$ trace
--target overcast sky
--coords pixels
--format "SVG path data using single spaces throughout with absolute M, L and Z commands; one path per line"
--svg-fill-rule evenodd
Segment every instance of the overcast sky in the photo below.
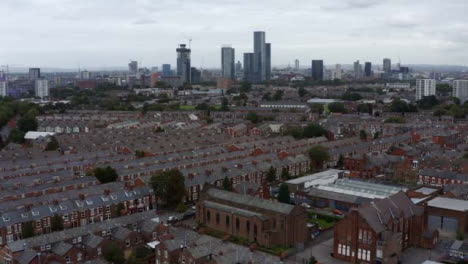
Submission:
M 236 50 L 236 60 L 242 60 L 242 54 L 253 50 L 253 31 L 260 30 L 266 31 L 267 42 L 272 42 L 272 65 L 293 64 L 297 57 L 303 67 L 309 66 L 311 59 L 323 59 L 326 64 L 342 63 L 349 64 L 358 59 L 381 64 L 382 57 L 390 57 L 395 64 L 400 56 L 402 64 L 447 64 L 468 65 L 468 0 L 462 0 L 0 0 L 0 65 L 5 64 L 20 66 L 59 67 L 77 68 L 79 63 L 82 68 L 121 66 L 126 66 L 131 58 L 137 60 L 145 67 L 159 66 L 163 63 L 175 64 L 177 45 L 188 41 L 192 37 L 192 64 L 197 67 L 220 67 L 220 47 L 224 44 L 231 44 Z

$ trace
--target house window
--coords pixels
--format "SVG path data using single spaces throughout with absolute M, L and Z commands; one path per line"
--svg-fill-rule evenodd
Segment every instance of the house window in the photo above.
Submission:
M 209 210 L 207 210 L 207 221 L 209 224 L 210 220 L 211 214 Z
M 250 233 L 250 223 L 247 219 L 246 225 L 246 229 L 248 234 Z
M 239 218 L 236 218 L 236 231 L 239 231 L 240 225 Z
M 254 236 L 257 236 L 257 226 L 258 225 L 254 224 Z
M 102 250 L 100 246 L 98 249 L 97 247 L 97 252 L 98 256 L 100 256 L 102 252 Z
M 126 247 L 129 247 L 130 245 L 130 240 L 128 239 L 125 241 Z
M 78 253 L 77 256 L 77 261 L 81 261 L 82 259 L 82 253 Z
M 66 264 L 71 263 L 71 261 L 69 256 L 66 257 L 66 263 L 68 263 Z
M 230 221 L 229 215 L 228 217 L 227 215 L 225 219 L 226 227 L 229 227 Z
M 338 244 L 338 254 L 341 255 L 342 255 L 343 251 L 343 245 L 342 244 Z

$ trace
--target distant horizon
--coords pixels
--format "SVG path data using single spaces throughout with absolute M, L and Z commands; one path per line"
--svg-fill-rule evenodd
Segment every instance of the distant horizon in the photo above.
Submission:
M 125 66 L 131 60 L 139 61 L 144 65 L 160 65 L 164 63 L 175 65 L 177 48 L 180 43 L 192 44 L 192 66 L 199 68 L 210 68 L 221 67 L 221 46 L 228 44 L 234 48 L 236 61 L 243 61 L 243 53 L 253 52 L 253 31 L 266 31 L 266 41 L 272 45 L 272 65 L 294 64 L 295 59 L 308 63 L 313 59 L 323 59 L 330 65 L 340 62 L 366 61 L 379 62 L 384 58 L 390 58 L 395 62 L 399 60 L 403 64 L 468 65 L 468 20 L 465 15 L 468 10 L 466 0 L 441 1 L 437 0 L 416 1 L 398 0 L 385 1 L 377 0 L 299 0 L 294 2 L 274 0 L 226 0 L 221 3 L 214 0 L 181 1 L 177 0 L 142 1 L 104 0 L 97 1 L 47 0 L 0 0 L 0 8 L 5 13 L 0 18 L 0 30 L 2 37 L 0 44 L 0 65 L 36 65 L 42 68 L 56 67 L 61 68 L 87 68 Z

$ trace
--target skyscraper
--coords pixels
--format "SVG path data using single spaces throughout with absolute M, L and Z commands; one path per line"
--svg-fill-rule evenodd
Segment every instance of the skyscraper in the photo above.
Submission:
M 255 54 L 253 53 L 244 53 L 244 75 L 243 77 L 244 81 L 251 82 L 255 81 L 254 62 L 254 58 Z
M 391 72 L 391 60 L 388 58 L 384 58 L 383 61 L 383 70 L 386 74 L 387 73 Z
M 179 76 L 183 84 L 184 83 L 191 83 L 191 63 L 190 58 L 191 50 L 187 48 L 185 44 L 181 44 L 180 43 L 179 48 L 176 49 L 177 53 L 177 76 Z
M 201 71 L 194 67 L 191 67 L 191 72 L 190 70 L 191 78 L 191 83 L 195 84 L 199 84 L 201 81 Z
M 416 82 L 416 100 L 421 100 L 423 97 L 428 96 L 435 95 L 436 93 L 436 80 L 434 79 L 417 79 Z
M 269 81 L 271 78 L 271 43 L 266 43 L 265 46 L 265 54 L 266 52 L 265 59 L 265 80 Z
M 353 65 L 354 71 L 354 78 L 357 79 L 362 79 L 363 76 L 362 71 L 362 67 L 358 59 L 356 62 L 355 61 Z
M 224 46 L 221 50 L 221 59 L 222 73 L 222 77 L 226 78 L 230 78 L 232 80 L 236 79 L 235 78 L 235 52 L 234 48 L 228 46 Z
M 364 72 L 366 77 L 370 77 L 372 74 L 372 66 L 371 62 L 365 62 Z
M 169 64 L 163 64 L 162 67 L 162 76 L 164 77 L 168 77 L 172 75 L 171 69 L 171 65 Z
M 265 36 L 265 32 L 261 31 L 257 31 L 255 32 L 254 33 L 254 66 L 255 80 L 258 81 L 262 81 L 266 79 L 266 51 Z
M 323 60 L 312 60 L 312 66 L 311 70 L 312 72 L 312 76 L 313 80 L 319 80 L 319 81 L 323 80 L 323 70 L 324 72 L 323 65 Z
M 34 81 L 40 78 L 41 78 L 40 69 L 41 68 L 29 68 L 29 80 Z
M 44 98 L 49 96 L 49 87 L 48 80 L 44 79 L 37 79 L 35 82 L 35 93 L 36 97 Z
M 239 61 L 238 61 L 235 66 L 236 75 L 237 74 L 239 74 L 242 70 L 242 63 Z
M 341 66 L 340 64 L 336 64 L 335 68 L 332 72 L 331 80 L 341 80 L 342 78 L 342 71 Z
M 468 80 L 455 80 L 453 81 L 453 85 L 452 96 L 458 98 L 459 98 L 462 104 L 467 101 L 468 101 Z
M 4 97 L 8 96 L 8 92 L 7 83 L 6 81 L 0 81 L 0 97 Z
M 131 61 L 128 65 L 129 73 L 133 75 L 135 75 L 138 71 L 138 62 L 136 61 Z
M 295 61 L 295 71 L 299 71 L 299 65 L 300 67 L 299 62 L 299 61 L 297 58 Z

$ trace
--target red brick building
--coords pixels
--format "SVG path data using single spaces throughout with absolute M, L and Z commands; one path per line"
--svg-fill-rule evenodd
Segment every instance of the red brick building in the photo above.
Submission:
M 430 230 L 426 228 L 424 211 L 424 207 L 414 205 L 402 191 L 385 199 L 377 200 L 360 207 L 352 209 L 346 218 L 337 223 L 334 228 L 334 244 L 333 253 L 336 258 L 353 263 L 398 263 L 398 258 L 402 251 L 410 247 L 419 247 L 432 248 L 438 239 L 438 232 L 434 230 Z

